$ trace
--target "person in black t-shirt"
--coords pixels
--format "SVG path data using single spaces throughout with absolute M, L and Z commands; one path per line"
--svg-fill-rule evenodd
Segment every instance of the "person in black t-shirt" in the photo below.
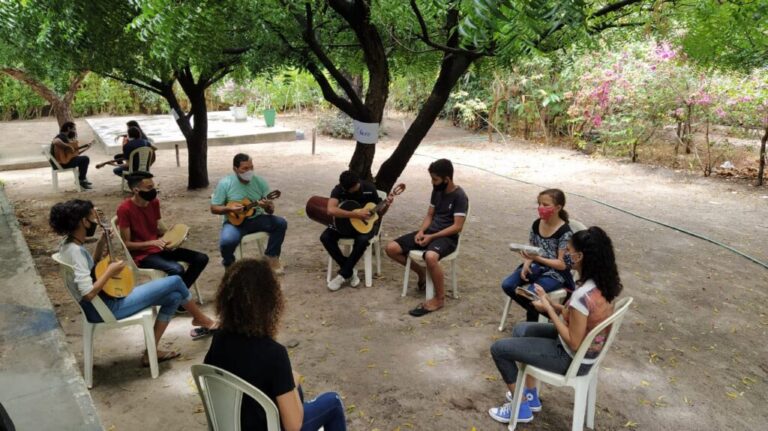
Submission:
M 123 146 L 123 152 L 115 156 L 115 159 L 121 163 L 113 169 L 114 174 L 120 177 L 122 177 L 125 170 L 129 169 L 128 164 L 132 152 L 137 149 L 143 147 L 152 147 L 154 149 L 147 139 L 143 138 L 143 132 L 137 127 L 129 127 L 127 136 L 128 140 Z M 131 168 L 135 170 L 139 169 L 138 162 Z M 154 157 L 154 153 L 151 158 L 152 160 Z M 150 159 L 150 164 L 153 162 Z
M 453 182 L 453 166 L 449 159 L 439 159 L 432 163 L 428 169 L 433 187 L 429 208 L 419 230 L 402 236 L 387 244 L 386 251 L 389 257 L 402 265 L 406 263 L 408 253 L 412 250 L 423 250 L 425 263 L 435 287 L 435 296 L 408 312 L 412 316 L 419 317 L 442 308 L 444 304 L 444 273 L 438 261 L 456 250 L 459 235 L 463 228 L 469 206 L 468 198 L 463 189 Z M 418 284 L 420 289 L 424 289 L 426 282 L 425 270 L 412 262 L 411 267 L 418 275 Z
M 51 144 L 51 154 L 54 154 L 55 147 L 67 152 L 75 150 L 70 144 L 77 140 L 77 134 L 75 122 L 65 122 L 60 128 L 60 133 L 55 136 Z M 80 186 L 84 189 L 92 189 L 92 183 L 87 180 L 87 173 L 90 161 L 89 156 L 77 155 L 69 162 L 65 164 L 61 164 L 62 168 L 67 169 L 77 167 L 79 168 L 79 179 Z M 51 162 L 52 168 L 56 168 Z M 90 143 L 85 147 L 90 147 Z
M 220 320 L 220 330 L 214 333 L 212 342 L 203 363 L 218 367 L 237 375 L 266 394 L 277 406 L 283 430 L 293 431 L 304 430 L 318 430 L 321 426 L 327 431 L 347 431 L 343 404 L 339 395 L 333 392 L 324 393 L 305 403 L 299 382 L 302 378 L 293 371 L 287 350 L 275 340 L 280 319 L 284 306 L 282 291 L 273 271 L 267 261 L 247 258 L 235 262 L 227 268 L 217 292 L 216 307 Z M 241 409 L 241 430 L 266 430 L 266 421 L 263 409 L 251 397 L 244 397 Z
M 343 236 L 334 226 L 328 226 L 319 239 L 329 254 L 340 267 L 338 275 L 328 283 L 328 288 L 332 291 L 338 291 L 346 281 L 351 287 L 355 287 L 360 283 L 355 266 L 364 253 L 369 244 L 370 239 L 376 235 L 379 227 L 377 223 L 373 230 L 366 234 L 360 234 L 352 236 Z M 379 196 L 375 185 L 367 181 L 360 180 L 356 173 L 348 170 L 341 173 L 338 184 L 333 188 L 327 207 L 328 214 L 336 218 L 357 218 L 363 220 L 370 218 L 371 213 L 347 211 L 339 207 L 340 202 L 352 200 L 363 206 L 369 203 L 379 204 L 382 200 Z M 342 238 L 354 238 L 354 244 L 349 255 L 344 257 L 337 242 Z M 391 195 L 387 200 L 387 205 L 391 205 L 392 199 Z

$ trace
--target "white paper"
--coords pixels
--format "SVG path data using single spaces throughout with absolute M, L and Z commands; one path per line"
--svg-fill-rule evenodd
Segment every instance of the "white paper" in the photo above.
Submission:
M 170 112 L 172 116 L 175 121 L 178 121 L 180 117 L 176 110 L 172 108 L 171 108 Z
M 354 139 L 358 142 L 366 144 L 376 144 L 378 140 L 379 128 L 379 123 L 363 123 L 353 119 L 354 133 Z

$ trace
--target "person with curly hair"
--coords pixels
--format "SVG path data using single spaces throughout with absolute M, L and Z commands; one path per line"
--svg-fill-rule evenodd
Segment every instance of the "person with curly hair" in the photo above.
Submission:
M 136 286 L 126 297 L 118 298 L 110 297 L 102 290 L 109 279 L 120 272 L 126 265 L 121 259 L 110 263 L 105 273 L 97 278 L 93 275 L 94 263 L 101 260 L 105 254 L 107 237 L 103 234 L 97 243 L 95 251 L 92 256 L 84 246 L 86 238 L 94 236 L 98 224 L 98 220 L 93 203 L 87 200 L 74 199 L 69 201 L 55 204 L 50 211 L 49 224 L 55 232 L 65 237 L 58 250 L 63 262 L 74 268 L 74 275 L 64 281 L 71 290 L 80 294 L 79 302 L 90 322 L 102 322 L 101 317 L 91 302 L 98 295 L 118 320 L 134 314 L 150 306 L 160 306 L 154 328 L 156 344 L 160 340 L 176 310 L 181 305 L 193 316 L 193 325 L 199 325 L 209 330 L 215 328 L 216 322 L 207 316 L 197 307 L 180 276 L 171 276 Z M 171 360 L 181 355 L 178 352 L 157 350 L 159 362 Z M 144 366 L 149 366 L 146 350 L 141 360 Z M 199 328 L 194 328 L 192 333 L 196 333 Z
M 204 363 L 215 366 L 235 374 L 265 393 L 277 405 L 283 429 L 289 431 L 315 431 L 322 427 L 327 431 L 346 431 L 346 423 L 343 404 L 339 395 L 334 392 L 324 393 L 310 401 L 304 401 L 298 373 L 293 372 L 287 349 L 275 340 L 284 306 L 284 301 L 281 288 L 269 263 L 265 260 L 246 258 L 235 262 L 227 269 L 217 291 L 216 306 L 220 321 L 220 331 L 214 334 L 211 346 L 204 359 Z M 266 421 L 263 409 L 251 397 L 244 397 L 241 410 L 241 428 L 251 430 L 266 430 Z
M 574 269 L 580 274 L 577 286 L 568 302 L 562 305 L 551 302 L 543 288 L 537 284 L 534 288 L 539 299 L 531 303 L 535 308 L 549 317 L 551 323 L 522 322 L 514 327 L 512 337 L 496 341 L 491 348 L 491 354 L 509 390 L 506 395 L 507 402 L 501 406 L 489 410 L 490 417 L 500 422 L 507 423 L 511 420 L 511 401 L 518 373 L 518 362 L 529 364 L 556 373 L 565 374 L 571 364 L 573 357 L 588 333 L 606 319 L 612 315 L 614 310 L 612 302 L 622 291 L 622 285 L 617 269 L 612 241 L 602 228 L 595 226 L 575 233 L 566 247 Z M 533 420 L 533 412 L 541 411 L 542 406 L 537 393 L 535 379 L 528 377 L 525 383 L 524 396 L 518 412 L 518 422 L 526 423 Z M 605 344 L 610 327 L 594 338 L 579 368 L 578 375 L 586 375 Z

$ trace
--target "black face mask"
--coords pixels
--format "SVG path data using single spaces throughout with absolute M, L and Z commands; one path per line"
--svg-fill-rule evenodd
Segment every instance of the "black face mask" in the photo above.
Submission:
M 433 185 L 433 189 L 440 192 L 445 191 L 448 185 L 448 183 L 447 181 L 443 181 L 439 184 Z
M 95 223 L 90 220 L 87 221 L 90 223 L 90 226 L 86 228 L 86 237 L 90 237 L 94 236 L 97 227 L 97 223 Z
M 150 202 L 156 199 L 158 193 L 156 189 L 152 188 L 154 189 L 152 189 L 148 191 L 139 191 L 139 196 L 144 200 L 148 202 Z

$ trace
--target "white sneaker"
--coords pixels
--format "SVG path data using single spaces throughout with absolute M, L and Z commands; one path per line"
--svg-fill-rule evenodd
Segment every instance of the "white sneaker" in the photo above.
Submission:
M 338 275 L 330 281 L 327 285 L 328 289 L 332 291 L 336 291 L 340 289 L 345 281 L 346 281 L 344 277 L 340 275 Z
M 356 268 L 355 270 L 354 268 L 352 276 L 348 279 L 346 280 L 349 282 L 350 286 L 354 288 L 358 286 L 359 285 L 361 281 L 358 276 L 358 272 Z

